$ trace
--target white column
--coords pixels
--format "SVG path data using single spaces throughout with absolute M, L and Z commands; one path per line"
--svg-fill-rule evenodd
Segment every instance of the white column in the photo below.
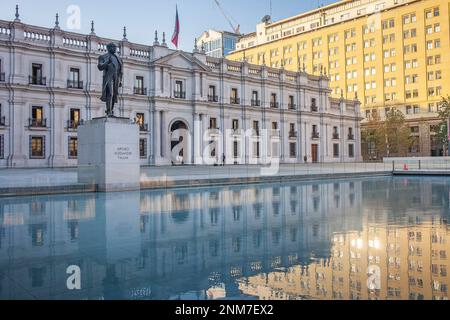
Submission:
M 196 113 L 194 115 L 194 125 L 193 136 L 194 144 L 193 142 L 194 152 L 194 164 L 199 165 L 201 165 L 203 161 L 202 160 L 202 153 L 201 155 L 202 149 L 202 124 L 200 121 L 200 115 Z
M 66 157 L 67 144 L 65 139 L 64 128 L 65 124 L 64 119 L 64 109 L 62 105 L 55 105 L 50 108 L 50 125 L 51 129 L 49 140 L 50 138 L 49 145 L 51 146 L 50 151 L 50 167 L 60 167 L 64 166 Z
M 153 120 L 153 126 L 154 130 L 153 139 L 153 143 L 154 149 L 153 147 L 155 165 L 159 163 L 161 160 L 161 134 L 160 136 L 161 130 L 161 122 L 160 111 L 156 110 L 154 111 Z
M 29 146 L 29 136 L 25 132 L 26 129 L 24 129 L 28 123 L 29 114 L 28 109 L 23 102 L 10 102 L 9 109 L 9 123 L 10 127 L 9 142 L 9 155 L 7 163 L 8 167 L 26 167 L 28 164 L 28 153 L 27 149 Z

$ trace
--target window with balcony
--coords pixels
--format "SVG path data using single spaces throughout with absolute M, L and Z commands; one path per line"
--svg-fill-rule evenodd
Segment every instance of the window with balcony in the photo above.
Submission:
M 210 85 L 208 91 L 208 101 L 211 102 L 218 102 L 218 97 L 216 93 L 216 86 Z
M 317 102 L 316 98 L 311 98 L 311 111 L 313 112 L 317 112 L 318 110 Z
M 144 87 L 144 77 L 140 76 L 136 76 L 135 80 L 134 89 L 134 94 L 137 95 L 147 95 L 147 88 Z
M 240 104 L 240 100 L 238 96 L 238 89 L 236 88 L 232 88 L 231 91 L 230 103 L 233 104 Z
M 312 128 L 312 139 L 319 139 L 320 135 L 319 137 L 318 127 L 317 125 L 313 125 Z
M 45 86 L 46 84 L 46 79 L 47 78 L 43 77 L 43 69 L 42 64 L 32 64 L 32 73 L 29 80 L 29 84 L 34 85 L 40 85 Z
M 273 108 L 278 108 L 279 106 L 279 105 L 277 101 L 277 95 L 276 93 L 272 93 L 271 96 L 270 103 L 270 107 Z
M 178 99 L 186 99 L 186 93 L 184 88 L 184 84 L 183 81 L 178 80 L 175 82 L 175 86 L 174 97 Z
M 67 123 L 67 128 L 70 130 L 77 130 L 79 125 L 82 124 L 80 109 L 75 108 L 71 108 L 70 110 L 68 124 Z
M 45 157 L 45 137 L 41 136 L 30 136 L 30 149 L 29 156 L 30 154 L 30 159 L 44 159 Z
M 288 98 L 288 108 L 291 110 L 295 110 L 296 108 L 294 97 L 295 96 L 291 95 Z
M 289 137 L 291 138 L 295 138 L 297 137 L 297 133 L 295 129 L 295 125 L 294 123 L 290 123 L 289 133 Z
M 336 127 L 333 127 L 333 135 L 332 135 L 335 140 L 339 139 L 339 131 L 338 127 L 334 126 Z
M 348 128 L 348 140 L 354 140 L 355 138 L 353 128 Z M 388 110 L 387 112 L 389 112 Z
M 44 119 L 43 107 L 37 106 L 33 106 L 32 108 L 31 117 L 29 120 L 29 127 L 38 128 L 42 128 L 47 126 L 46 121 L 45 117 Z
M 78 156 L 78 141 L 77 137 L 69 137 L 68 140 L 68 155 L 69 159 L 76 159 Z
M 251 106 L 260 106 L 259 94 L 258 91 L 253 91 L 252 93 Z
M 80 81 L 80 70 L 76 68 L 70 68 L 69 77 L 67 85 L 68 88 L 79 89 L 83 89 L 83 83 L 84 82 Z

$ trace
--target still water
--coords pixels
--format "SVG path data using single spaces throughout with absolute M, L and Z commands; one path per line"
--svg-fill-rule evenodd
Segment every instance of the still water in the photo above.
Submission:
M 0 199 L 0 299 L 277 299 L 445 299 L 449 297 L 450 247 L 449 210 L 450 178 L 413 178 L 381 178 L 318 182 L 283 185 L 257 185 L 168 191 L 8 198 Z M 67 268 L 73 266 L 80 269 L 79 277 L 68 280 Z M 70 290 L 79 279 L 80 290 Z

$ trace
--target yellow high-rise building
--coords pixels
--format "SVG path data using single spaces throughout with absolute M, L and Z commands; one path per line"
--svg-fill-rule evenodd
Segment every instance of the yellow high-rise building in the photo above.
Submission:
M 345 0 L 274 23 L 267 17 L 256 27 L 257 31 L 241 37 L 237 45 L 236 51 L 229 55 L 229 59 L 265 65 L 274 68 L 283 68 L 294 71 L 301 70 L 315 74 L 323 73 L 328 75 L 333 96 L 353 99 L 356 95 L 361 102 L 363 115 L 366 119 L 376 112 L 382 119 L 393 106 L 404 113 L 415 142 L 409 151 L 411 156 L 437 156 L 443 154 L 443 146 L 436 139 L 437 126 L 440 122 L 437 113 L 442 96 L 449 94 L 450 62 L 449 0 Z

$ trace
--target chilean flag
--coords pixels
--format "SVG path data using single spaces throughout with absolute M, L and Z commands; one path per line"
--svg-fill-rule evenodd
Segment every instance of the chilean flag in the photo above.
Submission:
M 178 50 L 178 45 L 180 30 L 180 23 L 179 19 L 178 10 L 176 6 L 176 15 L 175 28 L 174 33 L 172 37 L 172 42 L 176 47 Z

